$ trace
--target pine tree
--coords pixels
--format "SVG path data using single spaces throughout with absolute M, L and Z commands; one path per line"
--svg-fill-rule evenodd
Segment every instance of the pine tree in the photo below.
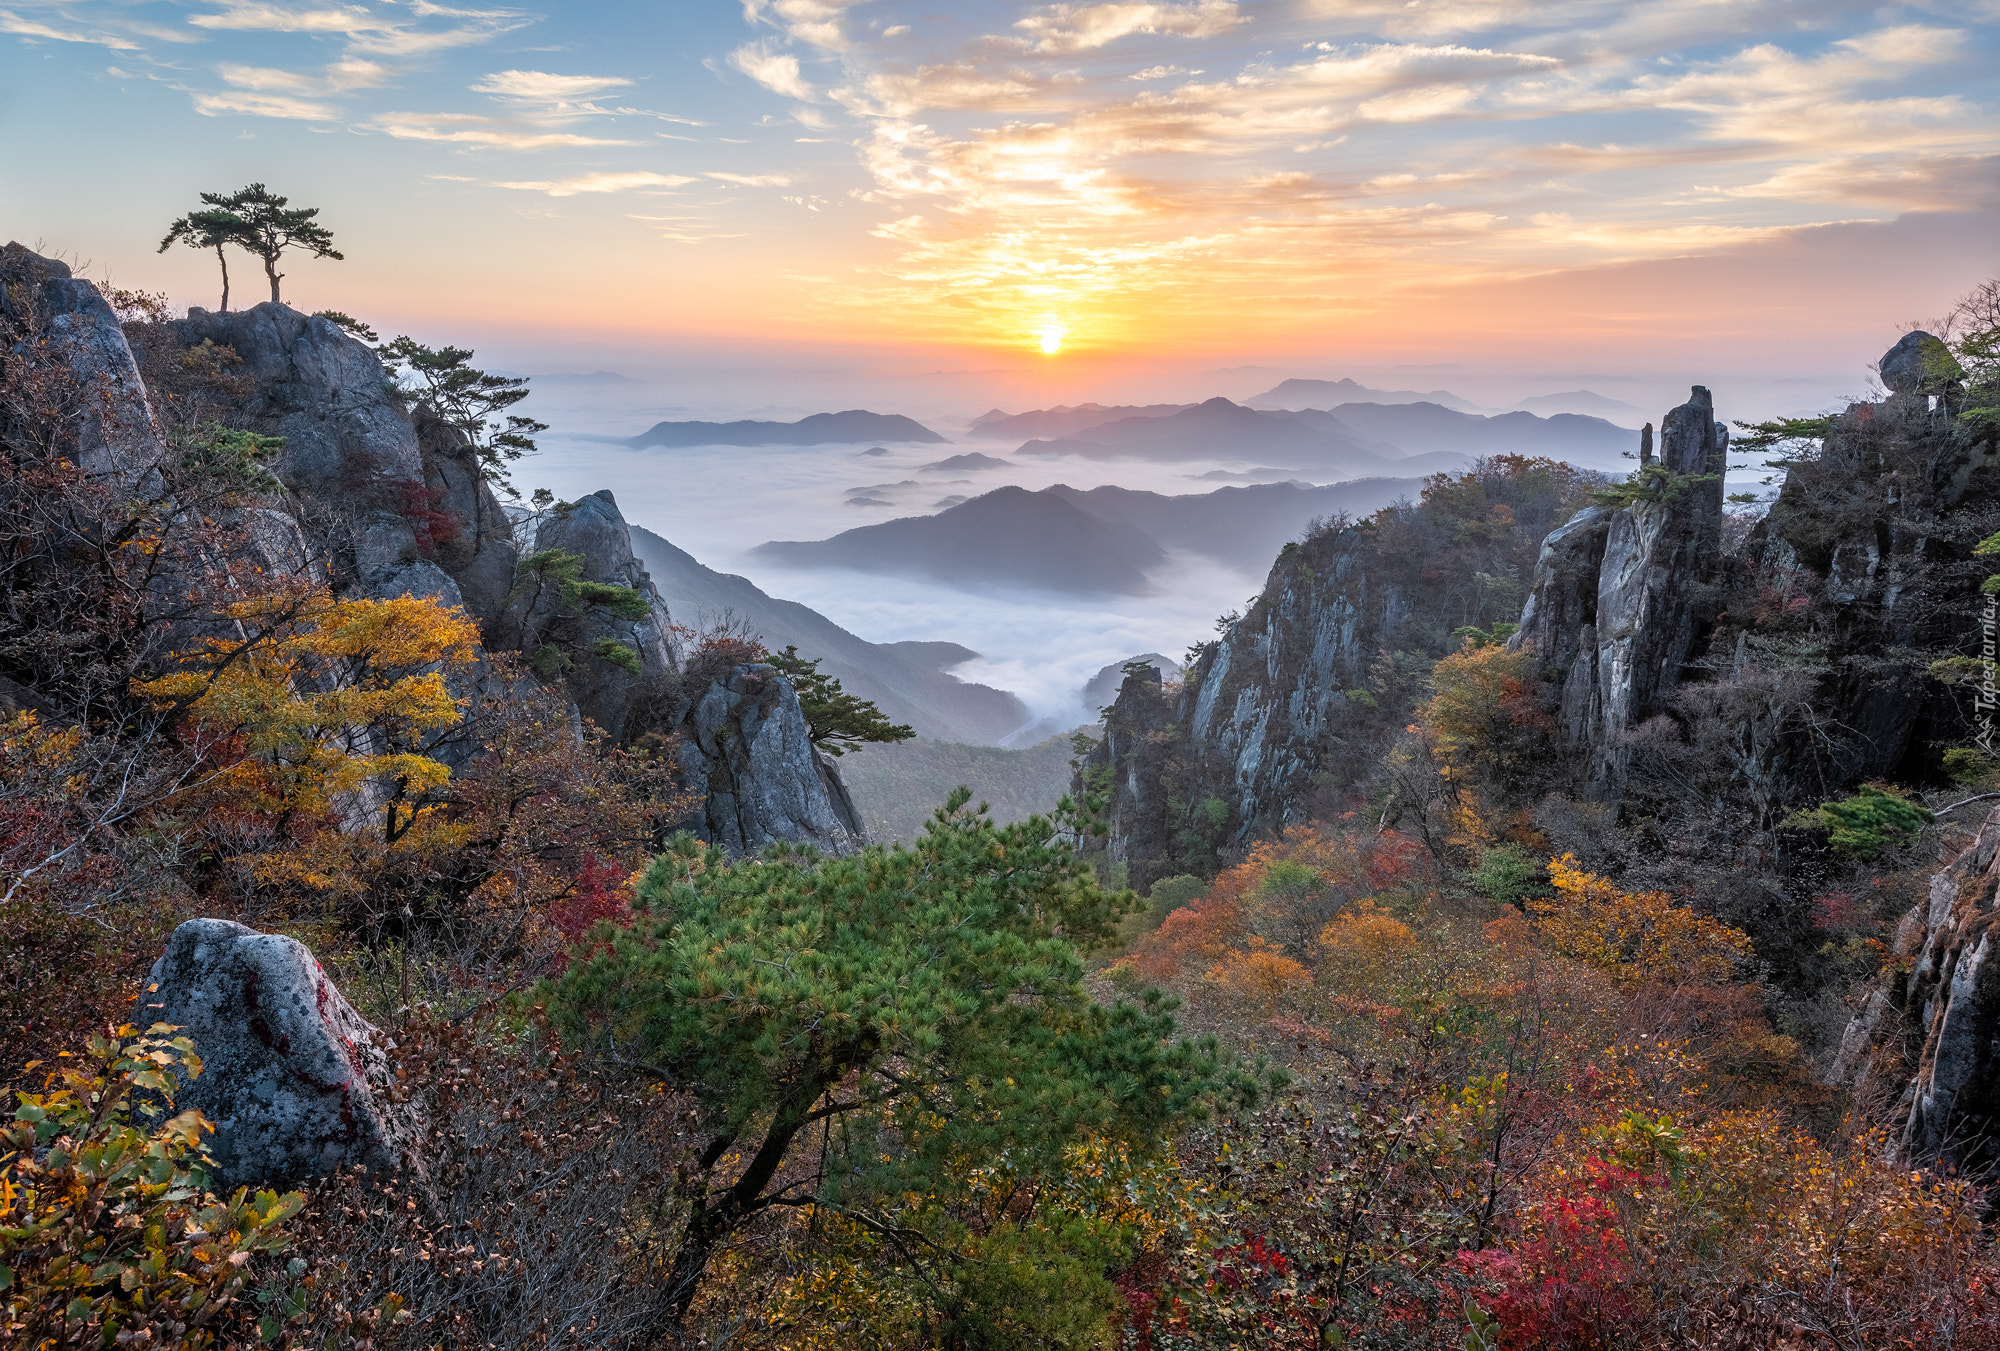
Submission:
M 601 950 L 535 999 L 620 1059 L 694 1098 L 702 1143 L 681 1184 L 686 1211 L 667 1299 L 670 1324 L 684 1320 L 712 1255 L 739 1226 L 774 1207 L 815 1206 L 877 1231 L 895 1231 L 907 1200 L 952 1190 L 972 1170 L 997 1160 L 1029 1179 L 1059 1171 L 1068 1149 L 1095 1138 L 1146 1151 L 1216 1098 L 1254 1099 L 1258 1082 L 1210 1041 L 1176 1041 L 1170 1003 L 1152 991 L 1139 1003 L 1096 1004 L 1084 988 L 1078 946 L 1103 942 L 1136 897 L 1104 891 L 1074 852 L 1060 820 L 996 826 L 957 790 L 912 847 L 873 847 L 847 858 L 778 847 L 756 860 L 733 862 L 685 837 L 657 860 L 638 888 L 640 915 L 627 930 L 600 929 Z M 1081 826 L 1080 814 L 1065 800 L 1066 826 Z

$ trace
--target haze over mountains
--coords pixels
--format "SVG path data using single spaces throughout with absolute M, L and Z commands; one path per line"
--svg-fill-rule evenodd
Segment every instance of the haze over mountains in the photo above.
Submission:
M 862 410 L 850 411 L 814 414 L 792 423 L 751 420 L 722 423 L 696 421 L 659 423 L 628 442 L 635 447 L 676 447 L 710 445 L 764 446 L 769 444 L 794 446 L 879 441 L 949 444 L 948 439 L 901 414 L 879 414 Z
M 1152 587 L 1146 573 L 1166 562 L 1168 549 L 1185 550 L 1254 574 L 1266 571 L 1278 547 L 1301 533 L 1316 516 L 1363 515 L 1421 491 L 1420 478 L 1372 478 L 1319 487 L 1295 482 L 1223 488 L 1206 494 L 1173 495 L 1109 486 L 1084 490 L 1058 485 L 1036 492 L 1009 485 L 930 516 L 907 517 L 853 529 L 821 541 L 774 541 L 754 549 L 751 554 L 793 567 L 834 567 L 919 578 L 974 590 L 1022 586 L 1074 594 L 1146 595 Z
M 1564 413 L 1547 418 L 1520 411 L 1485 417 L 1425 402 L 1399 404 L 1345 403 L 1331 409 L 1257 410 L 1218 397 L 1168 414 L 1130 416 L 1091 426 L 1061 438 L 1032 440 L 1017 449 L 1016 455 L 1171 461 L 1245 459 L 1320 476 L 1395 473 L 1419 475 L 1462 468 L 1473 456 L 1514 453 L 1565 458 L 1588 467 L 1609 468 L 1636 445 L 1636 433 L 1599 418 Z
M 1445 390 L 1417 391 L 1372 389 L 1348 378 L 1333 380 L 1291 378 L 1263 393 L 1243 400 L 1245 406 L 1263 410 L 1327 409 L 1343 403 L 1362 402 L 1393 405 L 1426 402 L 1468 413 L 1479 411 L 1475 405 Z
M 631 530 L 633 549 L 679 623 L 705 626 L 735 620 L 774 650 L 795 644 L 804 655 L 822 658 L 821 670 L 842 680 L 845 691 L 873 701 L 892 721 L 912 726 L 923 736 L 948 742 L 995 744 L 1030 721 L 1029 710 L 1016 695 L 947 675 L 948 668 L 977 658 L 979 654 L 956 643 L 915 641 L 881 644 L 865 641 L 803 604 L 771 597 L 744 577 L 712 570 L 653 531 L 634 526 Z

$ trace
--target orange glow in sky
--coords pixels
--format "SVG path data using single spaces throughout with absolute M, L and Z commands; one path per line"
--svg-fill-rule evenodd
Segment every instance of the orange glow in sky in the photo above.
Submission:
M 1956 0 L 1900 7 L 1716 0 L 745 0 L 743 4 L 561 6 L 528 2 L 500 10 L 376 3 L 310 9 L 224 0 L 22 0 L 0 14 L 0 138 L 15 130 L 0 197 L 0 238 L 49 239 L 179 303 L 215 303 L 213 259 L 152 251 L 167 222 L 197 205 L 196 194 L 261 181 L 322 209 L 350 261 L 302 263 L 287 286 L 299 302 L 413 327 L 471 320 L 656 337 L 707 335 L 976 349 L 1038 365 L 1207 351 L 1324 352 L 1343 340 L 1379 351 L 1456 343 L 1455 352 L 1684 336 L 1673 287 L 1618 269 L 1736 259 L 1735 269 L 1811 322 L 1841 277 L 1879 275 L 1927 254 L 1953 276 L 1906 307 L 1942 303 L 2000 266 L 1990 221 L 2000 211 L 2000 9 Z M 1931 221 L 1989 222 L 1989 240 L 1940 255 Z M 1740 290 L 1685 298 L 1697 322 L 1726 323 Z M 31 121 L 86 82 L 90 116 Z M 1511 298 L 1562 295 L 1561 316 Z M 1639 277 L 1622 293 L 1579 279 Z

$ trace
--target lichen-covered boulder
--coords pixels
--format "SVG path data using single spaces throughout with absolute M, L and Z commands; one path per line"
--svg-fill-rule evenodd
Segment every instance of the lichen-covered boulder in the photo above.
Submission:
M 178 1108 L 199 1108 L 217 1128 L 207 1146 L 217 1166 L 218 1189 L 292 1183 L 354 1164 L 385 1170 L 422 1167 L 416 1151 L 424 1126 L 416 1106 L 395 1099 L 394 1074 L 385 1052 L 394 1045 L 350 1006 L 305 946 L 288 936 L 263 933 L 224 919 L 195 919 L 178 926 L 151 972 L 141 1011 L 143 1022 L 173 1024 L 192 1040 L 204 1068 L 175 1098 Z

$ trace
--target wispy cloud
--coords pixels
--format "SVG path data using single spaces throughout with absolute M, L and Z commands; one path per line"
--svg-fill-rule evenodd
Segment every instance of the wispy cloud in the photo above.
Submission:
M 732 51 L 729 56 L 729 64 L 773 92 L 786 97 L 809 101 L 819 96 L 803 77 L 799 60 L 796 56 L 769 51 L 761 45 L 751 44 Z
M 788 186 L 792 180 L 789 176 L 777 174 L 748 175 L 729 172 L 711 171 L 704 173 L 703 177 L 740 186 L 759 187 Z
M 1066 54 L 1096 49 L 1136 34 L 1166 34 L 1192 38 L 1213 37 L 1250 21 L 1231 0 L 1201 0 L 1186 4 L 1154 3 L 1059 4 L 1019 20 L 1013 26 L 1040 53 Z
M 492 186 L 506 189 L 541 192 L 553 197 L 565 197 L 583 194 L 616 193 L 645 189 L 672 189 L 697 181 L 694 177 L 643 171 L 630 172 L 602 172 L 549 181 L 528 181 L 494 182 Z
M 535 17 L 518 10 L 453 8 L 420 1 L 386 11 L 355 5 L 276 4 L 261 0 L 225 0 L 220 8 L 189 16 L 188 24 L 213 31 L 252 31 L 345 36 L 353 50 L 376 55 L 408 57 L 481 44 L 537 21 Z
M 23 15 L 12 10 L 0 9 L 0 32 L 25 38 L 68 43 L 98 45 L 121 51 L 138 51 L 139 45 L 131 36 L 89 25 L 78 25 L 56 16 L 54 22 Z
M 371 117 L 364 125 L 397 139 L 435 142 L 465 147 L 524 151 L 544 149 L 642 145 L 642 141 L 592 136 L 473 114 L 449 113 L 386 112 Z

